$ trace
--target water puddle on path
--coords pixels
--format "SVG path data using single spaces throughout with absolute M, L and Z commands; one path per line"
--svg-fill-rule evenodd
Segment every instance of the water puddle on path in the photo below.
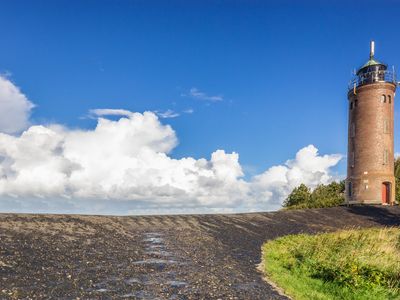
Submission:
M 168 281 L 167 284 L 173 287 L 183 287 L 187 285 L 187 283 L 183 281 L 179 281 L 173 280 L 172 281 Z
M 173 254 L 169 252 L 162 250 L 158 248 L 157 249 L 159 250 L 153 250 L 155 249 L 150 250 L 146 250 L 145 253 L 145 254 L 153 256 L 162 257 L 169 257 L 173 256 Z
M 99 278 L 86 290 L 97 297 L 119 296 L 117 298 L 144 300 L 180 300 L 187 299 L 184 295 L 184 290 L 188 288 L 188 283 L 179 278 L 179 268 L 183 265 L 187 263 L 174 253 L 174 249 L 169 246 L 167 238 L 164 234 L 156 232 L 148 232 L 143 234 L 141 239 L 142 243 L 137 243 L 143 247 L 141 252 L 143 255 L 132 262 L 127 270 L 127 266 L 123 264 L 116 269 L 121 271 L 105 277 Z M 97 266 L 96 273 L 102 271 L 102 266 Z
M 132 285 L 137 285 L 141 286 L 141 290 L 130 293 L 124 295 L 125 298 L 131 298 L 144 300 L 149 299 L 181 299 L 182 295 L 180 291 L 188 286 L 187 283 L 177 278 L 177 274 L 174 270 L 180 265 L 185 263 L 175 256 L 172 249 L 167 249 L 164 234 L 157 232 L 148 232 L 143 234 L 144 250 L 144 255 L 143 259 L 133 262 L 134 265 L 147 267 L 143 270 L 149 269 L 148 273 L 137 275 L 131 278 L 126 278 L 125 283 Z
M 147 242 L 154 244 L 162 244 L 164 243 L 164 239 L 160 237 L 147 237 L 149 238 L 145 238 L 144 241 Z
M 145 300 L 164 300 L 164 299 L 156 297 L 151 292 L 145 291 L 136 291 L 138 292 L 134 292 L 123 295 L 122 298 L 136 299 Z
M 148 259 L 134 262 L 134 264 L 149 264 L 162 265 L 171 264 L 175 264 L 178 262 L 174 260 L 168 260 L 152 258 L 150 258 Z

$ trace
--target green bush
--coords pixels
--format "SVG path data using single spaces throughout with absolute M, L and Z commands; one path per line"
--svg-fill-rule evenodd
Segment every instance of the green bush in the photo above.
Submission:
M 289 209 L 298 208 L 296 209 L 305 208 L 317 208 L 338 206 L 344 202 L 344 193 L 345 185 L 344 180 L 340 182 L 333 182 L 327 185 L 318 185 L 312 192 L 306 185 L 302 184 L 298 187 L 293 190 L 285 200 L 283 204 L 285 208 Z

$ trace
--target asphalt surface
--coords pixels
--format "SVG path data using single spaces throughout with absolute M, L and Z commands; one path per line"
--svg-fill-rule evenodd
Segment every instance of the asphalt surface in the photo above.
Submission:
M 332 231 L 344 228 L 380 226 L 400 226 L 400 207 L 339 207 L 324 209 L 229 215 L 197 215 L 124 217 L 57 215 L 0 214 L 0 299 L 195 299 L 286 299 L 265 282 L 257 267 L 261 258 L 261 246 L 266 241 L 284 235 L 306 232 L 313 233 Z

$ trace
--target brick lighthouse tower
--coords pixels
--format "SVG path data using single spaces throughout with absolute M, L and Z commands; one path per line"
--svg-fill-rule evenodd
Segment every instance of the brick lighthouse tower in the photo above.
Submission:
M 349 87 L 348 98 L 349 106 L 348 141 L 348 158 L 346 188 L 346 204 L 393 204 L 395 199 L 394 154 L 394 101 L 396 86 L 394 70 L 389 70 L 387 65 L 377 61 L 374 57 L 374 43 L 372 40 L 369 60 L 358 70 Z

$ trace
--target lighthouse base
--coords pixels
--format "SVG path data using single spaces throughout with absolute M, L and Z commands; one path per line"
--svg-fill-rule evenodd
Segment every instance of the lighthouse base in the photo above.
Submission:
M 346 190 L 345 203 L 350 205 L 354 204 L 377 205 L 392 205 L 395 201 L 395 180 L 394 176 L 376 175 L 371 174 L 368 176 L 354 177 L 350 177 L 346 179 Z

